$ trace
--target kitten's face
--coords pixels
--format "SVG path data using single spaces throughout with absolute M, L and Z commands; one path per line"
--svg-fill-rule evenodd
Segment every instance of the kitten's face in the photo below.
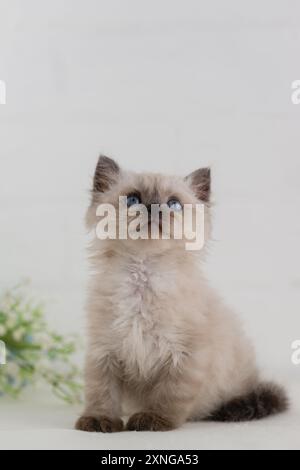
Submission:
M 96 216 L 97 207 L 102 204 L 110 204 L 115 208 L 116 240 L 108 240 L 112 245 L 117 243 L 135 251 L 143 250 L 143 252 L 157 252 L 174 248 L 179 249 L 184 247 L 186 240 L 184 233 L 182 239 L 174 240 L 174 225 L 176 218 L 182 214 L 182 220 L 184 220 L 184 205 L 190 204 L 193 208 L 201 203 L 205 205 L 205 221 L 207 225 L 205 229 L 206 239 L 209 232 L 209 212 L 210 184 L 210 170 L 206 168 L 198 170 L 185 178 L 158 174 L 126 172 L 120 169 L 116 162 L 104 156 L 99 158 L 94 177 L 92 196 L 92 202 L 87 215 L 88 227 L 95 227 L 100 218 Z M 136 227 L 138 232 L 148 233 L 147 239 L 139 238 L 133 240 L 130 236 L 125 239 L 120 239 L 120 224 L 126 224 L 128 234 L 130 234 L 131 228 Z M 151 207 L 163 204 L 169 215 L 171 224 L 167 234 L 161 215 L 156 214 L 153 208 L 151 216 Z M 142 213 L 136 211 L 141 203 L 148 211 L 148 217 L 144 217 L 142 223 L 138 223 L 137 216 Z M 156 233 L 159 233 L 159 239 L 151 239 L 151 226 L 156 226 Z M 127 204 L 120 209 L 119 196 L 127 196 Z M 169 239 L 161 239 L 169 235 Z

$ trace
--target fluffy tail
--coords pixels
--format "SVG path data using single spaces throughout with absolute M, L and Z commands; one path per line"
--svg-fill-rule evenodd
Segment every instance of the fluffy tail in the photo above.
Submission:
M 249 393 L 231 400 L 214 411 L 207 419 L 208 421 L 231 422 L 236 422 L 256 420 L 260 419 L 283 412 L 288 409 L 288 399 L 284 389 L 279 386 L 272 383 L 262 383 L 255 389 Z

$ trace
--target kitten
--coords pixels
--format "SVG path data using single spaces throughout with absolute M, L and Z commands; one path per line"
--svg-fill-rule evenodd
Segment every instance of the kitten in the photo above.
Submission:
M 287 399 L 284 391 L 274 384 L 261 382 L 256 366 L 254 352 L 237 319 L 208 285 L 201 271 L 203 252 L 187 251 L 183 240 L 100 240 L 94 236 L 90 249 L 90 259 L 93 270 L 87 307 L 88 319 L 88 348 L 86 360 L 86 409 L 76 424 L 76 429 L 87 431 L 110 432 L 123 430 L 124 405 L 129 406 L 130 414 L 125 429 L 138 431 L 147 430 L 158 431 L 174 429 L 188 420 L 242 421 L 262 418 L 283 411 L 287 408 Z M 98 220 L 96 209 L 100 203 L 111 203 L 117 208 L 119 195 L 134 195 L 142 204 L 165 203 L 173 197 L 182 204 L 204 203 L 205 207 L 205 240 L 210 236 L 210 169 L 200 169 L 185 178 L 164 176 L 159 174 L 138 174 L 122 171 L 116 162 L 106 157 L 100 157 L 95 171 L 91 204 L 87 213 L 87 228 L 95 230 Z

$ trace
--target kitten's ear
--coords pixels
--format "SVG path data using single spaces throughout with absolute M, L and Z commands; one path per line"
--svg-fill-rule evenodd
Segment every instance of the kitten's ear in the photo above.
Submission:
M 96 168 L 93 181 L 93 191 L 98 192 L 104 192 L 108 190 L 110 186 L 117 182 L 120 173 L 120 169 L 117 163 L 112 159 L 108 157 L 101 155 L 99 158 Z
M 210 198 L 211 186 L 211 172 L 210 168 L 201 168 L 188 175 L 185 179 L 191 187 L 195 193 L 198 198 L 199 199 L 205 202 L 209 202 Z

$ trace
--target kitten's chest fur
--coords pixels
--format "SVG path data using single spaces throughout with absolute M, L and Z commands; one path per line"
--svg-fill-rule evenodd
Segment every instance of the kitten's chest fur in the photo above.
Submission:
M 120 274 L 120 279 L 115 293 L 116 305 L 112 327 L 114 336 L 117 340 L 115 346 L 115 355 L 118 362 L 122 365 L 123 373 L 127 376 L 147 378 L 155 376 L 166 364 L 176 365 L 182 356 L 183 351 L 182 344 L 178 344 L 176 329 L 168 320 L 170 316 L 172 307 L 172 297 L 167 303 L 165 298 L 169 288 L 174 282 L 174 273 L 166 273 L 157 266 L 143 260 L 136 260 L 128 263 Z

